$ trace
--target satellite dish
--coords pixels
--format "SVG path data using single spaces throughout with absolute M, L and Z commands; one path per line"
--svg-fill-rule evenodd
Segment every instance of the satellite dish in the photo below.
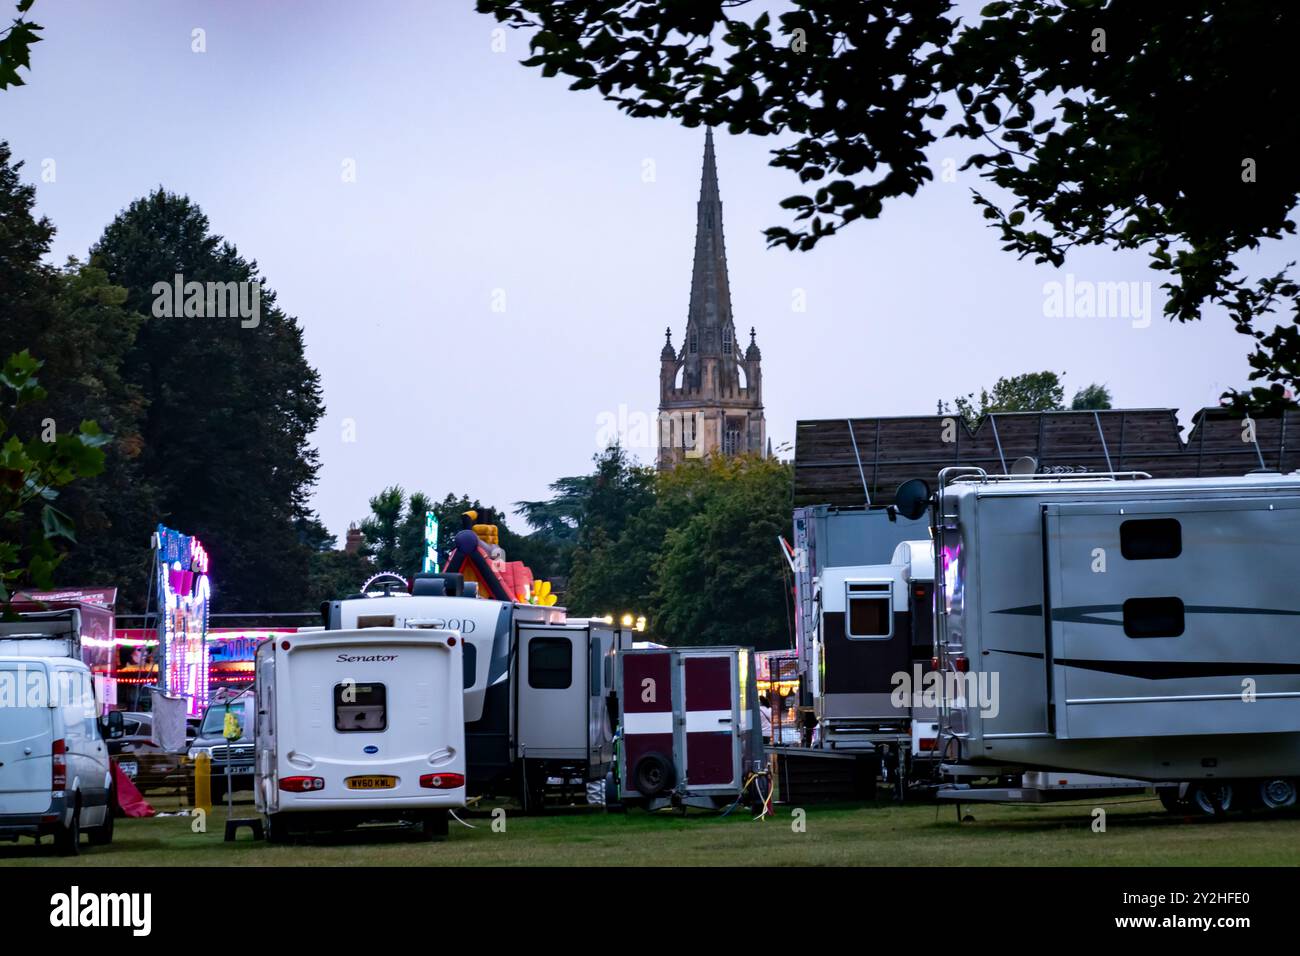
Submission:
M 1016 460 L 1013 464 L 1010 470 L 1010 474 L 1015 475 L 1032 475 L 1036 473 L 1038 468 L 1038 462 L 1033 456 L 1024 456 Z
M 928 510 L 931 493 L 929 485 L 922 479 L 917 478 L 906 481 L 899 486 L 895 495 L 895 508 L 898 514 L 911 520 L 916 520 L 922 517 Z

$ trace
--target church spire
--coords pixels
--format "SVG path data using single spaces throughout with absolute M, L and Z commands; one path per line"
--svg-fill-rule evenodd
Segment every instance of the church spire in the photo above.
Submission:
M 738 350 L 732 318 L 718 176 L 711 128 L 706 128 L 700 192 L 697 208 L 697 227 L 685 348 L 686 380 L 697 384 L 700 379 L 699 361 L 703 357 L 723 357 L 719 385 L 731 385 L 734 378 L 734 359 Z

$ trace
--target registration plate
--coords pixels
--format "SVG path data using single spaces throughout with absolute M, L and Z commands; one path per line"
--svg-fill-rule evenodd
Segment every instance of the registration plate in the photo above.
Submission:
M 127 777 L 134 779 L 138 774 L 138 764 L 135 762 L 119 762 L 118 767 Z
M 348 789 L 357 790 L 379 790 L 396 788 L 397 778 L 393 776 L 379 775 L 350 777 L 346 779 L 346 785 Z

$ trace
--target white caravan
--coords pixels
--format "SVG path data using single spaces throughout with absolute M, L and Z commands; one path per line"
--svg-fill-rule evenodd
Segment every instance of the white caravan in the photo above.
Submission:
M 447 835 L 449 810 L 465 806 L 466 756 L 462 692 L 463 644 L 459 631 L 378 627 L 361 630 L 303 631 L 262 642 L 256 653 L 256 803 L 266 820 L 268 841 L 280 843 L 299 830 L 344 829 L 370 822 L 417 822 L 429 838 Z
M 0 839 L 53 836 L 58 851 L 66 856 L 79 853 L 80 835 L 84 831 L 92 845 L 109 844 L 113 837 L 112 782 L 109 754 L 103 735 L 120 738 L 123 724 L 120 711 L 99 720 L 90 671 L 81 661 L 62 657 L 4 656 L 0 658 Z
M 464 636 L 463 680 L 465 728 L 470 794 L 516 795 L 530 812 L 543 806 L 548 780 L 596 782 L 608 781 L 614 764 L 618 703 L 614 659 L 619 650 L 631 646 L 635 631 L 598 620 L 566 618 L 566 609 L 483 599 L 456 574 L 416 576 L 413 593 L 330 601 L 323 610 L 328 628 L 453 628 Z
M 932 508 L 936 554 L 936 647 L 943 673 L 942 747 L 956 777 L 1034 769 L 1109 774 L 1180 786 L 1161 792 L 1171 810 L 1191 802 L 1216 812 L 1246 801 L 1273 807 L 1294 805 L 1300 769 L 1300 596 L 1294 574 L 1300 555 L 1300 476 L 1257 474 L 1244 477 L 1152 480 L 1141 474 L 1054 479 L 996 478 L 976 469 L 947 469 Z

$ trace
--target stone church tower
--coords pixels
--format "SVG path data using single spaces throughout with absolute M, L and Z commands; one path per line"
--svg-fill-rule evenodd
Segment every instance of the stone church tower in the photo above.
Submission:
M 697 206 L 697 226 L 691 292 L 685 336 L 679 351 L 672 347 L 670 328 L 661 355 L 658 456 L 659 468 L 670 468 L 684 460 L 722 454 L 763 453 L 766 439 L 761 386 L 761 354 L 751 327 L 749 345 L 742 351 L 735 331 L 731 307 L 722 221 L 722 210 L 711 129 L 706 131 L 700 196 Z

